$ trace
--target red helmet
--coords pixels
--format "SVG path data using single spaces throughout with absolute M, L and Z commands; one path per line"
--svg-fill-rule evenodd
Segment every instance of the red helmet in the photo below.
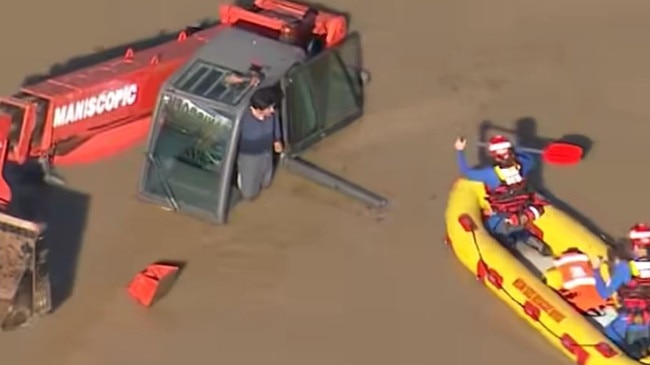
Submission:
M 501 162 L 510 160 L 513 156 L 513 144 L 505 137 L 501 135 L 498 135 L 490 138 L 488 145 L 488 150 L 490 154 L 497 162 Z
M 562 252 L 562 255 L 575 254 L 585 254 L 579 248 L 575 247 L 571 247 Z
M 643 247 L 650 247 L 650 226 L 643 223 L 638 223 L 631 227 L 628 236 L 634 248 Z

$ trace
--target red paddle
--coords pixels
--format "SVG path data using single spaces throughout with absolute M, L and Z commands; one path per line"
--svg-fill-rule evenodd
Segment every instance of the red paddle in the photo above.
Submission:
M 542 151 L 542 159 L 545 163 L 560 165 L 573 165 L 579 163 L 583 156 L 583 148 L 577 145 L 564 142 L 553 142 L 546 146 Z
M 583 157 L 583 147 L 565 142 L 552 142 L 542 149 L 538 149 L 522 147 L 516 147 L 517 150 L 531 153 L 540 154 L 543 161 L 550 164 L 559 165 L 573 165 L 578 163 Z M 487 146 L 487 143 L 479 141 L 478 146 Z

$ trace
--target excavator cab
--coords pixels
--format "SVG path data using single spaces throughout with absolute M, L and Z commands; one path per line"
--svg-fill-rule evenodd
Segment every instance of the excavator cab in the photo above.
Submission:
M 286 150 L 280 159 L 292 172 L 358 199 L 370 206 L 381 207 L 388 203 L 385 199 L 304 160 L 299 157 L 316 143 L 358 119 L 363 114 L 363 89 L 365 80 L 361 65 L 361 45 L 358 33 L 347 34 L 345 19 L 341 16 L 315 11 L 303 5 L 277 0 L 257 0 L 252 8 L 244 9 L 230 4 L 220 7 L 220 17 L 224 27 L 164 84 L 153 118 L 144 165 L 139 184 L 139 198 L 160 205 L 167 209 L 197 216 L 216 223 L 225 223 L 229 212 L 239 201 L 237 161 L 242 115 L 249 110 L 249 100 L 255 89 L 261 87 L 278 87 L 284 91 L 285 97 L 278 111 Z

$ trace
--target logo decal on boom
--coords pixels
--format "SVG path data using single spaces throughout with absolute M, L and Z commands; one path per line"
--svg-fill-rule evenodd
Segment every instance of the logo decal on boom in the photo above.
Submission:
M 99 94 L 61 106 L 55 108 L 54 114 L 53 127 L 59 127 L 64 126 L 79 121 L 106 113 L 121 108 L 134 105 L 137 100 L 138 88 L 138 84 L 130 84 L 116 89 L 105 91 Z

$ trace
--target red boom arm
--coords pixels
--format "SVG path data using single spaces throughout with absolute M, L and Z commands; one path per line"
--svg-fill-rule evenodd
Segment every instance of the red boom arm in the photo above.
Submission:
M 5 104 L 22 111 L 23 118 L 0 114 L 0 172 L 6 159 L 22 164 L 29 158 L 46 158 L 51 163 L 61 165 L 93 162 L 117 154 L 138 143 L 145 138 L 150 126 L 150 117 L 162 84 L 201 47 L 225 27 L 234 26 L 240 20 L 281 31 L 291 25 L 286 20 L 287 15 L 300 23 L 307 16 L 309 8 L 304 5 L 281 0 L 256 0 L 257 10 L 252 11 L 231 5 L 220 5 L 221 23 L 188 36 L 187 32 L 181 32 L 175 40 L 136 52 L 129 48 L 124 56 L 26 87 L 10 98 L 0 98 L 0 106 Z M 324 38 L 327 46 L 331 46 L 344 39 L 347 33 L 347 23 L 344 16 L 318 11 L 311 32 Z M 0 175 L 0 205 L 11 201 L 11 191 Z M 9 131 L 12 127 L 20 132 L 18 137 Z

